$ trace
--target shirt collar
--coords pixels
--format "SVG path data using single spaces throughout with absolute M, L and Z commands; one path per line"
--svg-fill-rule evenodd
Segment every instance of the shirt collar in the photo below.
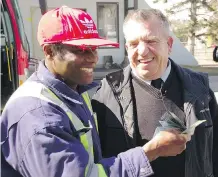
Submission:
M 78 92 L 77 92 L 72 89 L 61 80 L 56 78 L 46 67 L 45 64 L 45 62 L 41 62 L 39 65 L 39 67 L 37 73 L 36 73 L 39 80 L 45 85 L 49 88 L 52 88 L 53 91 L 58 92 L 56 93 L 71 101 L 78 104 L 82 104 L 81 95 L 83 93 L 97 86 L 98 84 L 94 82 L 90 83 L 92 84 L 84 85 L 79 85 L 78 88 Z
M 171 69 L 171 62 L 172 61 L 168 60 L 168 65 L 165 71 L 162 75 L 161 78 L 163 81 L 163 82 L 167 82 L 166 81 L 170 73 Z
M 166 69 L 163 73 L 161 77 L 161 79 L 164 81 L 162 82 L 166 82 L 167 79 L 170 73 L 171 69 L 171 62 L 172 61 L 168 60 L 168 65 Z M 133 74 L 139 79 L 148 84 L 151 85 L 151 80 L 145 80 L 141 79 L 138 75 L 137 77 L 137 72 L 136 74 L 135 70 L 132 70 Z

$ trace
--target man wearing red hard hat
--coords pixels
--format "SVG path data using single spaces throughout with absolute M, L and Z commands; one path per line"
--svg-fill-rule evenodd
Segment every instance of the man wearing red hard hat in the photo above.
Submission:
M 73 9 L 63 5 L 62 7 L 52 10 L 43 15 L 39 23 L 38 30 L 38 40 L 43 49 L 45 55 L 45 59 L 40 65 L 38 69 L 12 96 L 9 100 L 2 114 L 1 129 L 2 176 L 61 177 L 80 177 L 84 176 L 91 177 L 104 177 L 109 176 L 134 177 L 138 176 L 143 177 L 149 176 L 153 173 L 150 162 L 161 156 L 169 156 L 181 153 L 184 149 L 187 138 L 185 135 L 174 134 L 174 132 L 161 132 L 148 143 L 142 147 L 138 147 L 119 154 L 118 156 L 104 159 L 101 154 L 100 142 L 98 135 L 98 126 L 95 114 L 93 112 L 87 91 L 95 86 L 93 82 L 93 70 L 98 60 L 96 48 L 99 46 L 111 45 L 117 47 L 118 44 L 99 37 L 98 32 L 92 18 L 87 13 L 77 9 Z

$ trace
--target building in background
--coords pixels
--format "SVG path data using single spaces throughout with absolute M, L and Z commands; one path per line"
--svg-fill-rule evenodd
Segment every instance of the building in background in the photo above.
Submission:
M 78 8 L 84 10 L 90 14 L 97 25 L 98 30 L 101 36 L 120 43 L 120 48 L 107 47 L 103 47 L 98 49 L 99 55 L 99 61 L 96 67 L 103 67 L 105 64 L 105 59 L 112 58 L 113 62 L 119 65 L 123 62 L 126 55 L 125 50 L 125 41 L 124 36 L 122 30 L 122 26 L 125 15 L 130 11 L 134 9 L 143 8 L 149 8 L 148 3 L 144 0 L 86 0 L 74 1 L 76 0 L 46 0 L 46 2 L 48 9 L 52 9 L 64 5 L 74 8 Z M 39 4 L 39 0 L 18 0 L 21 8 L 21 12 L 23 17 L 25 29 L 30 45 L 31 57 L 38 59 L 42 59 L 44 58 L 42 50 L 38 43 L 36 33 L 37 35 L 37 29 L 38 23 L 41 17 L 41 10 Z M 173 34 L 174 40 L 173 50 L 171 55 L 172 59 L 179 64 L 184 65 L 189 65 L 193 66 L 197 65 L 197 61 L 194 58 L 177 38 Z

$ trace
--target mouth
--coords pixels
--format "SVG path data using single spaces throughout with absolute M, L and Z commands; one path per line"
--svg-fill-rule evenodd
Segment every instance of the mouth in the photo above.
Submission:
M 92 73 L 93 72 L 93 68 L 81 68 L 79 69 L 88 73 Z
M 147 64 L 154 60 L 154 56 L 153 58 L 145 59 L 141 59 L 137 60 L 139 61 L 139 63 Z

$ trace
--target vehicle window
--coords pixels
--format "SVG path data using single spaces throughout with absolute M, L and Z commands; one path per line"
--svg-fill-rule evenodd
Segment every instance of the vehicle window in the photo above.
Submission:
M 5 21 L 5 25 L 3 26 L 4 30 L 5 32 L 7 28 L 9 34 L 13 34 L 12 28 L 9 15 L 7 11 L 4 9 L 3 14 L 4 12 Z M 7 36 L 6 31 L 5 33 L 6 37 L 10 38 L 7 40 L 10 41 L 12 43 L 14 43 L 14 39 L 13 35 L 11 35 Z
M 13 59 L 14 55 L 13 50 L 12 51 L 14 40 L 14 36 L 12 30 L 12 26 L 10 22 L 9 14 L 8 13 L 4 7 L 2 3 L 1 5 L 1 52 L 1 110 L 2 110 L 6 102 L 9 98 L 10 96 L 13 92 L 15 88 L 15 76 L 14 78 L 15 70 L 15 63 Z
M 119 4 L 115 2 L 97 2 L 97 24 L 99 35 L 102 37 L 118 43 L 119 43 L 119 21 Z M 112 46 L 108 46 L 106 47 L 100 47 L 103 48 L 115 48 Z
M 5 63 L 9 62 L 9 65 L 11 65 L 9 59 L 12 60 L 14 55 L 12 54 L 13 50 L 12 49 L 14 45 L 14 34 L 12 30 L 12 26 L 10 20 L 10 18 L 8 12 L 2 3 L 1 8 L 1 12 L 2 10 L 1 17 L 1 50 L 2 62 Z M 7 63 L 6 66 L 8 65 Z M 10 70 L 9 67 L 8 69 Z M 10 79 L 11 81 L 11 76 Z M 4 67 L 3 69 L 5 69 Z
M 13 0 L 11 1 L 14 8 L 16 18 L 18 25 L 21 38 L 24 49 L 28 52 L 29 48 L 28 46 L 28 42 L 26 36 L 23 23 L 22 17 L 19 8 L 20 10 L 17 0 Z

